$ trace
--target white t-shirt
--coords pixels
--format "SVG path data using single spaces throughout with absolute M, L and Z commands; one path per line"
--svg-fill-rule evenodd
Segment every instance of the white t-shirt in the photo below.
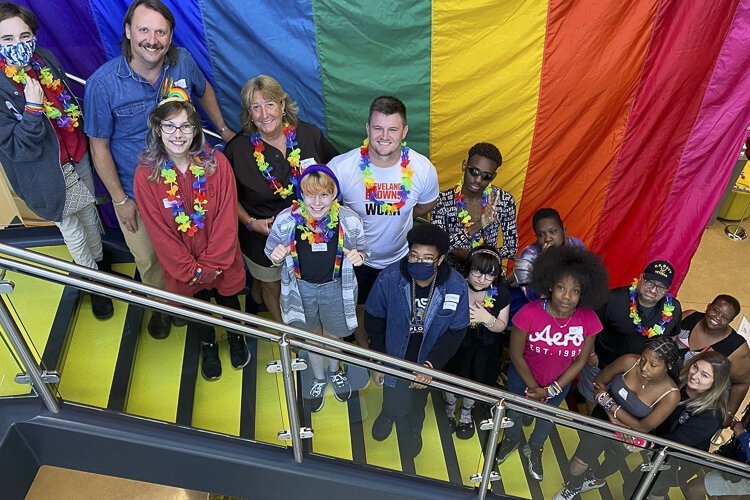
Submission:
M 328 165 L 338 178 L 342 194 L 343 203 L 355 211 L 363 220 L 365 237 L 372 254 L 365 263 L 372 268 L 381 269 L 405 256 L 408 250 L 406 238 L 407 233 L 412 227 L 413 211 L 414 205 L 430 203 L 437 199 L 439 192 L 438 179 L 436 169 L 426 157 L 410 149 L 409 152 L 410 168 L 414 171 L 411 189 L 405 204 L 396 214 L 390 215 L 383 213 L 381 207 L 365 198 L 365 189 L 360 168 L 360 147 L 331 159 Z M 400 199 L 400 190 L 402 179 L 400 161 L 392 166 L 383 168 L 371 166 L 377 191 L 376 199 L 389 203 L 397 203 Z

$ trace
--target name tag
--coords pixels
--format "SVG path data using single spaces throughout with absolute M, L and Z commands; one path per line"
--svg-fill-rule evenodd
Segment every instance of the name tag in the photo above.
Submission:
M 451 302 L 445 301 L 443 305 L 443 309 L 445 310 L 446 309 L 454 311 L 457 309 L 457 303 L 455 302 Z
M 571 326 L 569 329 L 569 334 L 574 335 L 583 335 L 583 327 L 581 326 Z
M 301 170 L 304 171 L 304 169 L 312 165 L 316 164 L 316 162 L 314 158 L 305 158 L 307 159 L 302 159 L 300 162 Z
M 323 252 L 327 251 L 327 243 L 313 243 L 312 246 L 312 251 L 315 252 Z
M 629 394 L 626 388 L 622 387 L 618 392 L 618 393 L 622 398 L 623 400 L 627 400 L 628 394 Z
M 171 204 L 167 197 L 162 200 L 163 202 L 164 208 L 171 208 Z

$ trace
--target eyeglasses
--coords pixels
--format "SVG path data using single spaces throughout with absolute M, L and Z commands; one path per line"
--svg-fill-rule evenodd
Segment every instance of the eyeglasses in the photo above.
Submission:
M 195 130 L 195 125 L 187 123 L 183 124 L 178 127 L 174 125 L 170 123 L 161 123 L 160 126 L 161 131 L 166 134 L 171 134 L 175 132 L 177 128 L 184 134 L 193 134 Z
M 408 254 L 407 259 L 408 263 L 430 263 L 434 264 L 436 259 L 431 258 L 429 257 L 421 258 L 417 255 L 413 254 Z
M 476 167 L 472 166 L 467 166 L 467 170 L 472 177 L 480 177 L 481 175 L 482 180 L 487 181 L 491 181 L 496 175 L 496 173 L 483 172 Z
M 643 287 L 647 290 L 661 294 L 665 293 L 669 289 L 662 284 L 654 281 L 647 280 L 643 280 Z
M 471 269 L 470 274 L 475 277 L 478 278 L 483 277 L 485 281 L 486 280 L 488 281 L 492 281 L 498 276 L 492 273 L 483 273 L 480 271 L 476 269 Z

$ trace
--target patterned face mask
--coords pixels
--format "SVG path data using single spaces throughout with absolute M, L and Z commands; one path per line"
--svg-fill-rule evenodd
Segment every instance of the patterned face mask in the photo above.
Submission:
M 18 42 L 10 45 L 0 45 L 0 56 L 2 56 L 8 64 L 21 67 L 27 66 L 36 47 L 36 37 L 32 37 L 30 40 Z

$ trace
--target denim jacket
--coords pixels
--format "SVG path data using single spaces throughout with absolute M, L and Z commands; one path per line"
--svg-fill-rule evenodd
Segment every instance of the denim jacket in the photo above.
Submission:
M 386 353 L 403 359 L 407 350 L 412 311 L 411 281 L 404 276 L 401 267 L 403 262 L 399 261 L 388 266 L 381 272 L 368 297 L 365 307 L 367 312 L 374 316 L 386 319 Z M 425 330 L 418 356 L 417 363 L 424 363 L 438 340 L 446 331 L 463 329 L 469 326 L 468 288 L 465 279 L 456 271 L 451 268 L 447 279 L 436 284 L 431 301 L 425 314 L 424 326 Z M 390 386 L 395 385 L 395 377 L 386 376 L 385 383 Z

